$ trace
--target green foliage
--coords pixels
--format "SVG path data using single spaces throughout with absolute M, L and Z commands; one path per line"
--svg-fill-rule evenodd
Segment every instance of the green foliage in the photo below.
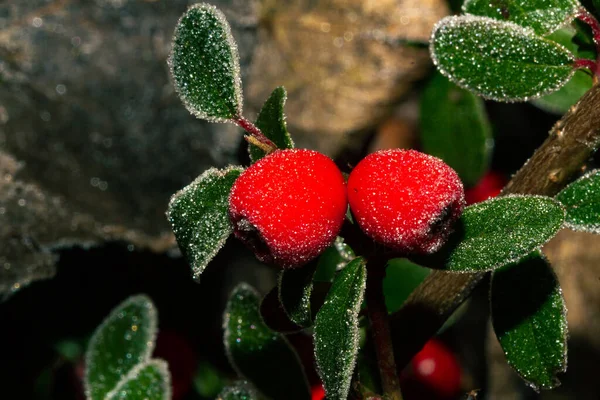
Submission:
M 572 77 L 574 55 L 561 45 L 536 35 L 532 30 L 524 28 L 511 22 L 500 21 L 486 17 L 464 16 L 443 18 L 434 28 L 430 46 L 431 55 L 440 72 L 458 85 L 486 98 L 502 101 L 524 101 L 556 91 Z
M 356 258 L 347 265 L 336 277 L 323 305 L 317 314 L 314 327 L 315 356 L 318 371 L 324 386 L 328 400 L 345 400 L 348 394 L 359 347 L 359 335 L 358 316 L 363 299 L 366 283 L 366 273 L 365 260 L 361 258 Z
M 459 221 L 457 231 L 452 239 L 455 243 L 450 243 L 447 252 L 446 269 L 451 271 L 462 272 L 490 271 L 512 262 L 516 262 L 544 244 L 553 237 L 562 226 L 565 216 L 565 210 L 559 202 L 551 198 L 539 196 L 512 195 L 493 199 L 467 207 Z
M 240 284 L 232 292 L 227 305 L 224 316 L 224 341 L 230 363 L 240 375 L 254 384 L 258 390 L 268 397 L 276 399 L 305 400 L 310 398 L 310 393 L 304 371 L 296 354 L 283 335 L 272 331 L 262 321 L 259 310 L 260 298 L 257 292 L 247 284 Z
M 589 74 L 580 70 L 575 72 L 570 81 L 557 91 L 548 95 L 539 98 L 532 101 L 533 104 L 546 111 L 561 115 L 566 113 L 572 105 L 573 106 L 593 85 L 593 79 Z
M 317 268 L 313 278 L 314 281 L 321 282 L 332 282 L 335 276 L 336 271 L 342 269 L 348 262 L 352 261 L 355 257 L 354 251 L 352 249 L 349 245 L 345 243 L 343 238 L 337 237 L 334 243 L 323 252 L 319 258 Z
M 311 297 L 313 286 L 313 278 L 317 264 L 315 263 L 310 263 L 299 268 L 287 269 L 282 271 L 279 276 L 278 289 L 278 295 L 283 308 L 292 322 L 302 327 L 307 327 L 312 325 L 311 305 Z
M 537 390 L 554 388 L 560 384 L 555 374 L 566 371 L 567 343 L 567 331 L 566 308 L 558 282 L 549 264 L 541 252 L 537 251 L 518 263 L 509 264 L 493 272 L 491 287 L 491 310 L 493 326 L 508 362 L 530 386 Z
M 106 396 L 105 400 L 171 400 L 171 387 L 170 376 L 167 365 L 163 360 L 150 360 L 149 361 L 139 364 L 125 376 L 115 389 Z
M 257 118 L 255 124 L 262 132 L 269 139 L 280 149 L 289 149 L 294 148 L 294 143 L 286 127 L 284 111 L 284 107 L 287 97 L 287 93 L 283 87 L 278 87 L 272 93 L 263 106 Z M 265 152 L 253 144 L 249 144 L 249 153 L 251 161 L 254 162 L 265 156 Z
M 574 230 L 595 233 L 600 233 L 600 170 L 593 170 L 569 185 L 556 195 L 556 199 L 564 205 L 566 209 L 566 226 Z
M 521 26 L 533 29 L 538 35 L 544 35 L 554 31 L 574 16 L 581 4 L 576 0 L 500 0 L 496 1 L 484 0 L 465 0 L 462 8 L 464 13 L 473 15 L 490 17 L 502 21 L 511 21 Z
M 147 362 L 153 351 L 157 325 L 157 315 L 153 304 L 149 298 L 143 295 L 137 295 L 129 298 L 115 308 L 96 330 L 89 343 L 86 358 L 85 390 L 89 400 L 104 400 L 106 395 L 118 385 L 123 376 L 128 375 L 139 364 Z
M 383 281 L 383 287 L 387 309 L 391 313 L 400 309 L 403 304 L 412 292 L 429 274 L 431 270 L 420 266 L 404 258 L 396 258 L 388 261 L 386 269 L 386 275 Z
M 421 104 L 421 137 L 422 151 L 440 158 L 454 169 L 459 175 L 465 186 L 474 186 L 488 169 L 492 141 L 491 128 L 485 112 L 483 101 L 478 97 L 466 90 L 458 87 L 441 74 L 436 73 L 427 85 L 423 92 Z
M 231 166 L 222 170 L 212 168 L 206 171 L 193 182 L 177 193 L 172 197 L 168 207 L 167 217 L 172 226 L 178 245 L 190 264 L 192 269 L 194 279 L 199 279 L 206 266 L 224 245 L 226 240 L 232 232 L 228 211 L 229 206 L 228 201 L 231 188 L 243 169 Z
M 216 400 L 257 400 L 259 399 L 258 395 L 252 386 L 248 382 L 244 381 L 238 381 L 233 384 L 224 388 L 222 392 L 217 396 Z
M 196 390 L 200 396 L 208 398 L 215 398 L 224 387 L 224 377 L 222 377 L 219 371 L 211 364 L 205 361 L 201 361 L 198 365 L 194 377 L 194 381 L 193 383 Z
M 191 6 L 180 19 L 175 29 L 172 50 L 168 61 L 176 89 L 187 109 L 198 118 L 204 119 L 215 122 L 223 122 L 240 115 L 242 111 L 242 93 L 238 51 L 229 26 L 223 14 L 213 6 L 203 3 Z

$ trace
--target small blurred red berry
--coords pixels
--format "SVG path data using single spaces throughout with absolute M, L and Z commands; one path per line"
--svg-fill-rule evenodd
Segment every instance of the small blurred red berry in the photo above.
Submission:
M 191 346 L 186 338 L 177 332 L 168 330 L 163 331 L 159 331 L 154 352 L 153 357 L 164 359 L 168 364 L 169 370 L 171 374 L 172 390 L 172 399 L 175 400 L 181 398 L 188 393 L 191 387 L 197 363 L 197 358 L 194 350 Z
M 326 395 L 323 386 L 320 384 L 313 386 L 311 390 L 311 399 L 314 400 L 324 400 Z
M 465 198 L 467 205 L 469 205 L 484 201 L 497 196 L 508 182 L 505 176 L 494 171 L 488 171 L 474 187 L 465 190 Z

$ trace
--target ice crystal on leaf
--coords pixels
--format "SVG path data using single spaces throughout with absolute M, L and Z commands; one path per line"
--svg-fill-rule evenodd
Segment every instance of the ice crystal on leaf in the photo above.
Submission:
M 566 207 L 566 226 L 574 230 L 600 234 L 600 170 L 593 170 L 569 185 L 560 192 L 555 198 Z
M 116 388 L 106 395 L 105 400 L 171 400 L 171 382 L 170 375 L 167 364 L 163 360 L 155 359 L 137 365 L 120 381 Z
M 361 258 L 354 258 L 336 277 L 323 305 L 317 314 L 314 327 L 315 357 L 318 371 L 327 395 L 327 399 L 334 400 L 345 400 L 348 396 L 359 347 L 359 337 L 358 316 L 362 304 L 366 283 L 366 273 L 365 260 Z
M 88 400 L 104 400 L 108 393 L 115 388 L 122 378 L 133 370 L 135 366 L 148 360 L 154 348 L 157 326 L 157 312 L 151 300 L 144 295 L 137 295 L 129 298 L 115 308 L 96 330 L 89 343 L 86 358 L 85 390 Z
M 216 400 L 255 400 L 259 399 L 258 395 L 256 394 L 255 390 L 248 382 L 244 381 L 236 381 L 232 385 L 225 387 L 217 397 Z
M 228 213 L 229 208 L 228 201 L 231 187 L 244 169 L 240 167 L 231 166 L 222 170 L 211 168 L 199 176 L 196 180 L 173 196 L 168 206 L 167 217 L 171 225 L 179 246 L 191 266 L 194 279 L 198 280 L 207 265 L 222 247 L 232 231 Z
M 503 0 L 499 1 L 481 0 L 466 0 L 463 4 L 462 9 L 465 14 L 470 14 L 480 16 L 484 16 L 504 21 L 511 21 L 521 26 L 530 28 L 540 35 L 545 35 L 554 31 L 574 16 L 581 4 L 576 0 Z
M 441 73 L 457 84 L 485 98 L 501 101 L 526 101 L 556 91 L 569 81 L 573 73 L 574 55 L 561 45 L 536 35 L 532 29 L 523 27 L 511 22 L 501 21 L 487 17 L 467 16 L 454 16 L 442 19 L 433 29 L 430 45 L 430 52 L 433 60 Z
M 202 3 L 191 6 L 188 10 L 180 19 L 175 29 L 172 50 L 168 62 L 176 89 L 187 109 L 194 115 L 199 118 L 214 122 L 224 122 L 242 114 L 242 92 L 238 51 L 229 26 L 223 14 L 216 7 Z

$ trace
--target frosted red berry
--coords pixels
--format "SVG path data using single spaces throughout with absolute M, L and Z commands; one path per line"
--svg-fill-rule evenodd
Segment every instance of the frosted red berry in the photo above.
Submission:
M 306 263 L 318 255 L 334 241 L 341 228 L 347 208 L 346 186 L 342 174 L 332 160 L 324 155 L 315 151 L 302 149 L 278 150 L 255 163 L 243 172 L 233 185 L 229 202 L 231 219 L 236 237 L 252 248 L 259 260 L 284 267 L 295 267 Z
M 452 225 L 460 216 L 464 207 L 464 191 L 462 183 L 455 171 L 438 158 L 413 150 L 397 150 L 378 151 L 367 156 L 352 170 L 348 180 L 348 200 L 353 214 L 361 229 L 374 240 L 403 253 L 422 254 L 435 252 L 443 245 L 452 230 Z
M 314 385 L 311 389 L 311 400 L 323 400 L 326 398 L 326 394 L 324 389 L 322 385 L 320 384 L 316 384 L 318 385 Z
M 410 364 L 410 368 L 404 371 L 401 377 L 401 381 L 403 385 L 403 393 L 406 392 L 407 398 L 411 398 L 444 400 L 456 398 L 461 389 L 461 369 L 460 364 L 452 351 L 442 342 L 437 339 L 431 339 L 425 345 L 422 350 L 413 357 Z

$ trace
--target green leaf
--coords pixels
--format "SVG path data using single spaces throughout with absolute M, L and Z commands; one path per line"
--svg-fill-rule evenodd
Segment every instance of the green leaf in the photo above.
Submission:
M 344 268 L 348 262 L 352 261 L 355 257 L 354 251 L 352 249 L 349 245 L 345 243 L 343 237 L 336 237 L 335 242 L 322 253 L 318 260 L 317 268 L 313 278 L 314 281 L 319 282 L 332 282 L 335 276 L 336 271 Z
M 117 386 L 123 376 L 127 375 L 138 364 L 146 362 L 152 353 L 157 330 L 157 315 L 154 305 L 146 295 L 137 295 L 129 298 L 115 308 L 96 330 L 89 342 L 86 357 L 85 387 L 87 398 L 93 400 L 104 400 L 105 396 Z
M 421 137 L 422 150 L 426 153 L 439 157 L 456 171 L 466 186 L 474 186 L 487 170 L 493 141 L 491 133 L 491 129 L 482 100 L 468 91 L 459 87 L 437 72 L 427 85 L 423 93 L 421 104 Z
M 313 278 L 317 264 L 315 263 L 310 263 L 299 268 L 289 269 L 284 270 L 279 274 L 278 291 L 278 295 L 284 310 L 292 322 L 302 327 L 308 327 L 312 325 L 311 304 L 311 297 L 313 286 Z
M 589 74 L 583 71 L 578 70 L 567 84 L 557 91 L 548 95 L 539 98 L 532 101 L 533 104 L 545 111 L 561 115 L 566 113 L 593 85 L 593 79 Z
M 441 73 L 460 86 L 486 98 L 502 101 L 524 101 L 556 91 L 568 81 L 574 72 L 573 68 L 574 56 L 564 47 L 554 42 L 535 35 L 532 31 L 510 22 L 500 21 L 486 17 L 464 16 L 445 17 L 434 27 L 430 47 L 431 56 Z
M 359 348 L 359 335 L 358 316 L 363 299 L 366 283 L 366 261 L 362 258 L 354 258 L 336 277 L 323 305 L 317 314 L 314 327 L 315 356 L 318 371 L 324 386 L 328 400 L 343 400 L 347 398 Z
M 168 62 L 176 89 L 187 109 L 198 118 L 216 122 L 224 122 L 242 114 L 242 93 L 238 51 L 229 26 L 223 14 L 215 7 L 201 2 L 190 7 L 179 20 L 175 29 L 171 53 Z
M 596 169 L 588 173 L 569 185 L 556 195 L 555 199 L 559 201 L 566 207 L 566 226 L 574 230 L 595 233 L 600 233 L 600 170 Z
M 265 103 L 260 111 L 255 124 L 262 132 L 269 139 L 280 149 L 290 149 L 294 148 L 294 143 L 286 127 L 284 111 L 284 107 L 287 97 L 286 89 L 282 87 L 278 87 L 272 93 Z M 250 143 L 248 148 L 251 161 L 254 162 L 265 156 L 265 151 Z
M 383 281 L 383 289 L 387 308 L 390 313 L 394 312 L 400 309 L 403 304 L 412 292 L 429 274 L 431 270 L 420 266 L 404 258 L 396 258 L 388 261 L 386 269 L 386 275 Z
M 228 211 L 229 207 L 229 196 L 232 186 L 243 170 L 241 167 L 231 166 L 222 170 L 212 168 L 206 171 L 193 182 L 177 193 L 171 198 L 168 208 L 167 217 L 170 222 L 178 244 L 191 266 L 194 279 L 198 280 L 207 265 L 223 246 L 226 240 L 232 232 Z
M 171 383 L 170 376 L 167 364 L 162 360 L 155 359 L 137 365 L 127 374 L 114 390 L 107 394 L 105 400 L 171 400 Z
M 259 399 L 258 395 L 255 390 L 248 382 L 244 381 L 238 381 L 233 384 L 229 386 L 224 388 L 222 392 L 217 396 L 216 400 L 257 400 Z
M 562 226 L 565 216 L 565 210 L 559 202 L 551 198 L 539 196 L 512 195 L 492 199 L 467 207 L 461 217 L 457 231 L 453 240 L 459 240 L 458 244 L 449 246 L 450 252 L 446 261 L 446 268 L 451 271 L 464 272 L 490 271 L 512 262 L 516 262 L 544 244 L 553 237 Z
M 567 343 L 567 330 L 566 309 L 559 284 L 549 264 L 541 252 L 537 251 L 520 262 L 507 265 L 495 271 L 492 276 L 491 291 L 491 310 L 493 326 L 508 362 L 530 386 L 537 390 L 554 388 L 560 384 L 555 374 L 566 371 Z
M 496 0 L 492 1 L 488 0 L 465 0 L 462 9 L 465 14 L 469 14 L 488 17 L 503 21 L 510 21 L 524 27 L 533 29 L 538 35 L 545 35 L 556 30 L 573 18 L 578 9 L 582 5 L 576 0 Z
M 283 335 L 272 331 L 263 323 L 259 312 L 260 298 L 257 292 L 247 284 L 240 284 L 233 291 L 229 299 L 224 316 L 224 325 L 225 331 L 224 340 L 227 353 L 230 362 L 239 375 L 253 383 L 258 390 L 268 397 L 275 399 L 305 400 L 310 398 L 310 393 L 305 375 L 297 355 Z
M 221 392 L 224 387 L 224 378 L 216 367 L 206 361 L 201 361 L 198 365 L 195 372 L 193 384 L 199 395 L 206 398 L 214 398 Z

